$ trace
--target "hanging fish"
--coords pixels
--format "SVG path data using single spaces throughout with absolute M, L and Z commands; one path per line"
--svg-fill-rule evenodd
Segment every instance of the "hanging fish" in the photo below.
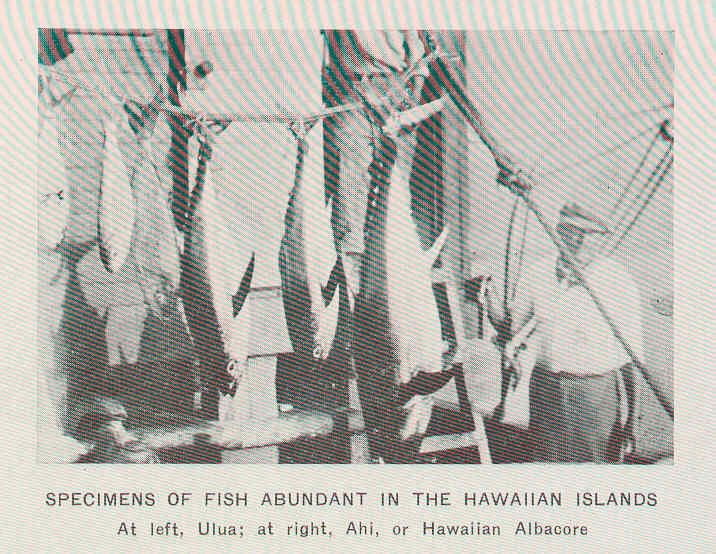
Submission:
M 248 294 L 251 282 L 255 257 L 249 246 L 242 251 L 237 249 L 233 241 L 228 240 L 220 209 L 217 203 L 215 188 L 207 168 L 211 157 L 211 143 L 202 139 L 199 152 L 199 161 L 196 172 L 196 183 L 191 195 L 185 244 L 181 262 L 180 292 L 188 325 L 202 370 L 202 382 L 206 391 L 202 401 L 209 417 L 216 418 L 218 414 L 220 391 L 226 391 L 241 371 L 247 357 L 248 315 L 241 310 Z M 227 253 L 227 245 L 232 245 L 231 251 Z
M 402 162 L 413 159 L 410 152 L 400 152 L 388 192 L 387 209 L 385 224 L 385 262 L 386 298 L 390 331 L 398 363 L 397 377 L 400 384 L 407 383 L 420 372 L 433 373 L 441 371 L 443 347 L 439 314 L 432 286 L 431 270 L 444 245 L 450 230 L 444 230 L 429 250 L 425 251 L 420 244 L 418 232 L 410 214 L 409 166 Z
M 405 449 L 407 439 L 419 437 L 426 431 L 432 409 L 431 394 L 447 383 L 452 375 L 443 370 L 443 343 L 438 309 L 432 286 L 431 269 L 449 234 L 449 229 L 445 229 L 429 250 L 421 247 L 416 226 L 411 216 L 409 180 L 414 150 L 408 138 L 399 137 L 394 140 L 397 147 L 396 162 L 386 182 L 380 183 L 374 211 L 369 220 L 372 228 L 367 237 L 367 248 L 361 272 L 361 294 L 357 297 L 354 321 L 354 349 L 363 409 L 380 455 L 390 459 L 407 460 L 411 452 Z
M 291 193 L 286 213 L 284 233 L 279 252 L 279 264 L 283 293 L 283 300 L 288 330 L 294 351 L 316 359 L 325 360 L 330 354 L 335 336 L 339 310 L 339 296 L 335 272 L 337 258 L 330 221 L 333 203 L 325 204 L 322 139 L 324 134 L 320 121 L 310 132 L 297 131 L 298 151 L 294 187 Z
M 133 142 L 131 151 L 134 159 L 134 174 L 131 182 L 137 199 L 136 233 L 133 245 L 133 257 L 140 270 L 146 303 L 156 315 L 164 316 L 171 304 L 179 283 L 180 255 L 181 248 L 178 233 L 173 223 L 167 182 L 163 180 L 165 168 L 157 165 L 157 149 L 151 138 L 143 141 L 138 134 L 138 139 Z M 160 126 L 156 125 L 154 129 L 155 133 L 161 131 Z
M 97 220 L 99 252 L 103 265 L 109 272 L 115 272 L 125 263 L 131 247 L 137 208 L 137 201 L 119 143 L 124 114 L 121 108 L 114 107 L 109 117 L 105 122 L 105 151 L 100 192 L 100 203 Z

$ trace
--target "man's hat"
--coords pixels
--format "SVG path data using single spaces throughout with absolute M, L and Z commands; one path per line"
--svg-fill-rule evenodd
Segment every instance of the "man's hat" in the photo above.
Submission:
M 561 232 L 585 234 L 608 234 L 610 231 L 608 226 L 600 219 L 585 208 L 573 202 L 565 205 L 560 211 L 558 225 L 558 229 Z

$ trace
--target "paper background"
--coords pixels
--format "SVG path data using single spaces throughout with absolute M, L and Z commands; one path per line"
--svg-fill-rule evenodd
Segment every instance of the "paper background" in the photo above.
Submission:
M 314 3 L 127 3 L 121 8 L 114 2 L 31 2 L 4 4 L 2 66 L 4 70 L 2 114 L 6 118 L 2 149 L 5 184 L 2 290 L 4 423 L 6 427 L 0 495 L 0 548 L 7 551 L 212 551 L 216 550 L 277 551 L 452 551 L 456 550 L 587 551 L 704 551 L 713 549 L 712 420 L 713 361 L 705 355 L 711 338 L 711 227 L 713 147 L 713 39 L 710 28 L 715 8 L 708 2 L 658 4 L 646 1 L 629 3 L 553 2 L 476 3 L 397 2 L 384 9 L 378 2 Z M 100 28 L 187 27 L 223 28 L 364 27 L 499 29 L 673 29 L 676 33 L 676 142 L 675 255 L 676 337 L 675 344 L 676 422 L 675 465 L 622 467 L 532 466 L 161 466 L 43 466 L 35 463 L 36 403 L 34 188 L 35 179 L 36 31 L 37 26 Z M 398 508 L 372 509 L 378 491 L 400 491 L 402 497 L 415 490 L 452 491 L 457 498 L 465 491 L 500 490 L 562 490 L 571 507 L 576 490 L 655 491 L 660 499 L 656 508 L 548 509 L 417 509 L 412 501 Z M 178 542 L 160 537 L 116 537 L 116 530 L 121 520 L 187 522 L 200 520 L 254 523 L 269 520 L 375 521 L 386 532 L 380 537 L 349 540 L 344 537 L 317 540 L 276 537 L 270 540 L 185 538 Z M 368 506 L 360 509 L 258 511 L 249 509 L 204 510 L 196 500 L 186 509 L 167 507 L 164 496 L 169 491 L 247 491 L 254 500 L 263 490 L 363 490 L 369 493 Z M 512 536 L 508 524 L 499 538 L 392 538 L 392 524 L 422 519 L 508 523 L 519 519 L 549 522 L 584 522 L 592 531 L 588 537 L 562 539 Z M 44 505 L 44 493 L 54 490 L 128 491 L 153 490 L 161 500 L 155 508 L 51 508 Z

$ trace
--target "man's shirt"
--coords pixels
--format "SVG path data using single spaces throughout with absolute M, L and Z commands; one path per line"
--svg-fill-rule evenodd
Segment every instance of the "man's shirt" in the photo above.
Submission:
M 552 283 L 544 286 L 551 294 L 551 300 L 543 293 L 535 303 L 543 334 L 542 357 L 552 371 L 582 376 L 603 374 L 621 367 L 632 360 L 616 338 L 586 289 L 569 278 L 559 279 L 553 272 Z M 642 323 L 639 290 L 624 265 L 609 257 L 595 260 L 583 270 L 586 281 L 637 357 L 643 361 Z
M 368 75 L 383 75 L 393 73 L 401 73 L 409 69 L 425 55 L 425 49 L 417 31 L 381 30 L 355 31 L 327 31 L 326 35 L 334 64 L 346 75 L 353 75 L 359 78 Z M 427 68 L 423 67 L 418 73 L 428 76 Z

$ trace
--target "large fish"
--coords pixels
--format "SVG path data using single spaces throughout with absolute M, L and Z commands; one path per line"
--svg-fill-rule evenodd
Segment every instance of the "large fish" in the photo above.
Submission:
M 411 442 L 414 448 L 420 435 L 426 430 L 432 408 L 431 393 L 441 388 L 450 378 L 449 372 L 443 372 L 443 343 L 438 309 L 432 286 L 431 269 L 444 244 L 449 232 L 446 228 L 430 249 L 426 250 L 421 246 L 416 226 L 411 216 L 409 180 L 414 148 L 412 141 L 406 136 L 395 138 L 396 161 L 386 180 L 378 183 L 377 198 L 369 220 L 370 231 L 367 235 L 367 248 L 361 272 L 361 294 L 356 298 L 354 350 L 362 405 L 377 454 L 389 461 L 408 461 L 415 450 L 408 447 Z M 385 145 L 389 151 L 393 148 L 387 139 Z
M 231 373 L 234 368 L 238 370 L 245 364 L 247 353 L 248 319 L 246 313 L 240 313 L 250 287 L 254 263 L 254 254 L 249 245 L 242 250 L 227 237 L 221 207 L 217 205 L 216 190 L 207 169 L 211 154 L 211 144 L 207 142 L 200 147 L 199 162 L 196 172 L 196 183 L 191 195 L 189 207 L 188 224 L 181 264 L 180 290 L 187 321 L 202 370 L 202 382 L 204 389 L 202 401 L 208 416 L 215 419 L 218 415 L 220 392 L 227 389 L 237 375 Z M 231 245 L 231 251 L 227 254 L 227 245 Z
M 147 145 L 127 124 L 123 110 L 112 125 L 107 125 L 107 148 L 102 188 L 102 209 L 99 219 L 106 231 L 113 219 L 127 219 L 124 224 L 132 226 L 124 229 L 122 236 L 129 239 L 129 250 L 123 263 L 118 265 L 119 259 L 107 257 L 109 247 L 113 242 L 93 246 L 78 262 L 77 269 L 84 297 L 100 318 L 106 318 L 106 335 L 109 366 L 137 362 L 148 308 L 158 317 L 166 316 L 173 308 L 173 298 L 179 282 L 179 251 L 168 202 L 168 193 L 147 150 Z M 113 165 L 123 178 L 110 172 Z M 106 232 L 103 238 L 110 238 Z
M 295 352 L 316 359 L 325 360 L 331 351 L 336 332 L 339 308 L 339 296 L 335 273 L 337 258 L 330 221 L 332 205 L 325 202 L 323 171 L 322 124 L 320 122 L 307 133 L 298 130 L 298 151 L 294 187 L 291 193 L 286 213 L 284 233 L 279 252 L 279 264 L 283 293 L 283 301 L 289 335 Z
M 100 191 L 100 203 L 97 220 L 99 251 L 102 262 L 108 271 L 115 272 L 125 263 L 131 247 L 137 208 L 137 201 L 127 166 L 120 146 L 121 132 L 128 132 L 128 129 L 121 129 L 126 117 L 122 106 L 113 106 L 105 124 L 104 158 Z

